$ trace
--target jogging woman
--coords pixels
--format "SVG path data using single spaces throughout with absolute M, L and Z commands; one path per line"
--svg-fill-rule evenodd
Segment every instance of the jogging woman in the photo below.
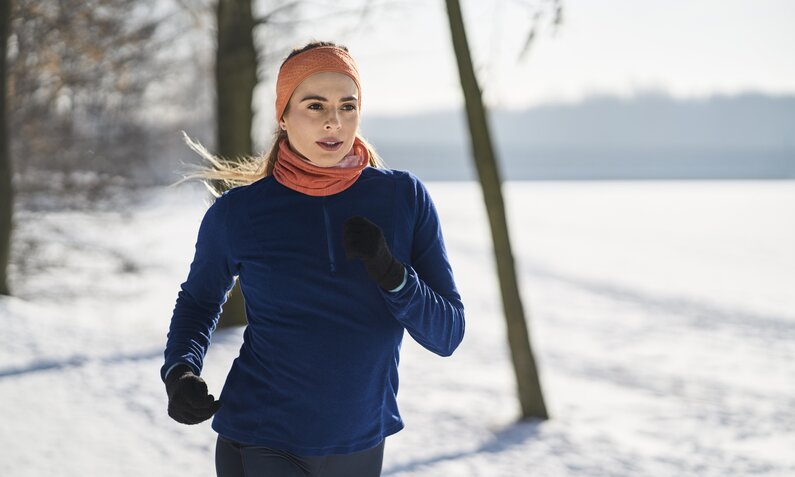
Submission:
M 195 254 L 187 279 L 181 286 L 171 320 L 161 375 L 167 389 L 169 416 L 184 424 L 196 424 L 214 416 L 211 427 L 217 432 L 216 467 L 218 476 L 272 476 L 375 477 L 381 472 L 385 438 L 404 428 L 397 406 L 399 352 L 405 329 L 420 345 L 441 356 L 450 356 L 464 337 L 464 307 L 455 285 L 434 203 L 423 183 L 409 172 L 385 168 L 372 147 L 359 134 L 362 90 L 356 64 L 345 47 L 318 41 L 292 52 L 280 67 L 276 87 L 276 115 L 278 126 L 269 154 L 236 165 L 210 158 L 216 166 L 195 177 L 223 180 L 235 186 L 221 194 L 207 210 L 200 224 Z M 248 322 L 239 355 L 234 361 L 217 402 L 200 376 L 212 332 L 236 277 L 245 301 Z

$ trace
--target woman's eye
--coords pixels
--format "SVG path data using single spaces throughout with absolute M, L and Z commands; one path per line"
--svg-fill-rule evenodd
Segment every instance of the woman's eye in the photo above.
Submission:
M 312 103 L 307 107 L 310 109 L 316 110 L 318 109 L 322 109 L 322 105 L 319 103 Z
M 343 105 L 343 110 L 350 111 L 352 111 L 356 109 L 356 106 L 352 104 L 347 104 Z

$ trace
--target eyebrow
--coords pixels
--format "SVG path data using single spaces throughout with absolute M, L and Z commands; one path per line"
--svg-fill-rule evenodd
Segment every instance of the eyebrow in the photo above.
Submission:
M 319 95 L 310 95 L 301 99 L 301 102 L 311 100 L 317 100 L 326 102 L 329 100 Z M 358 99 L 354 96 L 348 96 L 340 99 L 340 101 L 344 102 L 349 101 L 355 101 Z

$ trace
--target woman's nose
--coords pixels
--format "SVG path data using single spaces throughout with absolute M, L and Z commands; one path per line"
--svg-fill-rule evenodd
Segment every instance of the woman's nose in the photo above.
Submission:
M 336 111 L 330 113 L 326 119 L 325 128 L 328 129 L 338 129 L 341 125 Z

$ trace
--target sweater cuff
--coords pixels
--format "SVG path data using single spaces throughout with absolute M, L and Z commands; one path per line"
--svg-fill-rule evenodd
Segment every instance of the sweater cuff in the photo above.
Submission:
M 404 287 L 407 282 L 408 272 L 406 268 L 404 266 L 404 274 L 403 279 L 400 285 L 394 289 L 388 290 L 390 293 L 394 293 L 399 291 Z
M 177 362 L 168 368 L 164 374 L 164 381 L 167 380 L 169 373 L 176 367 L 180 365 L 186 365 L 192 368 L 188 363 L 182 362 Z

